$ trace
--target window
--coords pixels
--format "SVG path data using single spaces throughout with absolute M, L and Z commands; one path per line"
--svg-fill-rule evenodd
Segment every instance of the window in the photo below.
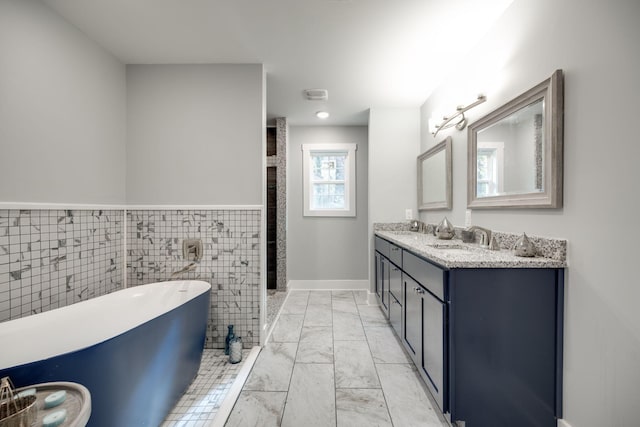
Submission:
M 302 148 L 303 154 L 303 182 L 304 216 L 356 216 L 356 205 L 355 152 L 357 148 L 357 144 L 304 144 Z

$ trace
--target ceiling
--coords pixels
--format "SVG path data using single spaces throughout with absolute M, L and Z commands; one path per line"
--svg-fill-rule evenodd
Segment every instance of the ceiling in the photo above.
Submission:
M 465 55 L 500 16 L 513 0 L 156 0 L 42 0 L 126 64 L 217 63 L 263 63 L 267 77 L 267 118 L 286 117 L 291 125 L 367 125 L 368 108 L 419 107 L 452 67 L 459 66 Z M 328 101 L 306 101 L 303 96 L 303 89 L 326 88 L 329 94 Z M 317 110 L 328 110 L 332 116 L 322 122 L 314 116 Z

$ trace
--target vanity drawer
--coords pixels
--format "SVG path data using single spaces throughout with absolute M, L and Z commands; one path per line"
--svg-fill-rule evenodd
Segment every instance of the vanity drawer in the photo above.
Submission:
M 441 300 L 444 301 L 444 270 L 418 257 L 407 251 L 404 251 L 403 262 L 403 271 L 408 274 L 420 284 Z
M 375 250 L 379 252 L 386 257 L 389 258 L 390 248 L 391 244 L 387 241 L 377 236 L 375 236 Z
M 403 250 L 398 246 L 392 243 L 389 243 L 389 258 L 391 262 L 398 266 L 402 266 L 402 256 Z

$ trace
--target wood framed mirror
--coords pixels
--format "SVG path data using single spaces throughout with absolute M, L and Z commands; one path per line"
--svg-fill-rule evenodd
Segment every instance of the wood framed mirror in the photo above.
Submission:
M 450 137 L 447 138 L 422 154 L 417 159 L 418 211 L 431 210 L 451 209 L 452 205 L 452 141 Z
M 468 208 L 562 208 L 563 155 L 563 70 L 556 70 L 551 77 L 470 125 L 468 129 Z

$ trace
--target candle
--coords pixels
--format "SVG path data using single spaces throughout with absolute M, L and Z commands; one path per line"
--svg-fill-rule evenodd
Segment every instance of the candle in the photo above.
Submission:
M 243 346 L 242 342 L 241 337 L 235 337 L 230 341 L 229 358 L 229 362 L 233 364 L 238 363 L 242 360 L 242 350 Z

